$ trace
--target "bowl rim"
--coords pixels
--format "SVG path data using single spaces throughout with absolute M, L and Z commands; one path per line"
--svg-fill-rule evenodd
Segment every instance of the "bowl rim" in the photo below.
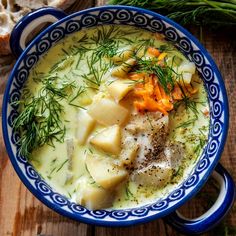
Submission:
M 118 5 L 108 5 L 104 6 L 94 7 L 73 13 L 61 19 L 49 26 L 36 36 L 21 54 L 14 66 L 9 76 L 4 94 L 2 110 L 2 124 L 3 136 L 7 152 L 10 160 L 18 176 L 29 191 L 44 204 L 51 209 L 62 215 L 81 222 L 88 224 L 113 227 L 126 226 L 148 222 L 165 216 L 169 214 L 181 206 L 193 197 L 201 189 L 208 179 L 221 157 L 226 140 L 229 123 L 229 105 L 225 85 L 219 70 L 214 61 L 208 52 L 194 36 L 184 28 L 177 23 L 166 17 L 152 11 L 137 7 Z M 77 16 L 84 15 L 94 11 L 107 10 L 113 9 L 134 10 L 142 14 L 147 14 L 165 21 L 173 27 L 181 32 L 196 45 L 207 59 L 218 79 L 220 90 L 222 94 L 224 103 L 223 110 L 225 114 L 221 141 L 218 149 L 213 161 L 202 178 L 189 193 L 186 194 L 182 199 L 175 203 L 167 209 L 161 210 L 158 212 L 148 216 L 144 216 L 137 219 L 126 219 L 118 221 L 111 221 L 104 219 L 98 219 L 85 217 L 82 215 L 76 215 L 72 212 L 68 212 L 58 205 L 49 201 L 44 195 L 32 187 L 29 180 L 25 176 L 25 175 L 17 165 L 17 161 L 11 147 L 8 134 L 7 123 L 7 113 L 10 91 L 16 70 L 19 67 L 22 60 L 40 38 L 58 25 L 71 19 Z M 121 211 L 126 209 L 115 209 L 112 211 Z M 136 208 L 143 208 L 141 206 Z M 116 25 L 122 25 L 121 23 Z

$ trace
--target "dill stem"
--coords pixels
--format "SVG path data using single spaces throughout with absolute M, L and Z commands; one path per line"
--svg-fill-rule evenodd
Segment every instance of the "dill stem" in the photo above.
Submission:
M 218 7 L 222 9 L 232 9 L 230 10 L 235 9 L 236 11 L 236 5 L 232 3 L 223 2 L 213 1 L 204 0 L 200 2 L 187 2 L 183 4 L 186 6 L 207 6 Z

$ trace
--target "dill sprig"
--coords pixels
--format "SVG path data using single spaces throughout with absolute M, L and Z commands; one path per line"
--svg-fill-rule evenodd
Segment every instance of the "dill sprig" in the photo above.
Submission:
M 174 83 L 173 74 L 173 70 L 171 66 L 168 66 L 165 62 L 164 65 L 160 65 L 153 59 L 148 59 L 136 58 L 137 61 L 136 70 L 134 71 L 139 72 L 144 72 L 148 74 L 152 74 L 157 76 L 156 77 L 161 85 L 165 91 L 165 92 L 169 94 L 172 90 L 174 87 L 175 81 Z
M 16 102 L 20 108 L 20 112 L 17 118 L 14 120 L 13 125 L 15 131 L 19 132 L 20 137 L 17 143 L 19 146 L 19 153 L 24 156 L 28 158 L 30 154 L 33 150 L 46 144 L 54 146 L 53 140 L 63 143 L 66 129 L 61 118 L 63 114 L 63 106 L 60 102 L 64 99 L 68 99 L 71 91 L 76 88 L 75 82 L 73 81 L 63 80 L 58 77 L 52 76 L 50 77 L 40 77 L 45 79 L 41 80 L 42 86 L 38 91 L 37 95 L 32 95 L 26 99 L 25 98 L 24 93 L 21 100 Z M 62 80 L 64 82 L 58 82 Z M 30 93 L 26 90 L 28 94 Z
M 86 91 L 86 88 L 84 86 L 80 86 L 77 91 L 75 95 L 74 97 L 73 95 L 73 97 L 69 99 L 69 105 L 75 106 L 80 108 L 85 109 L 85 108 L 77 104 L 73 103 L 76 99 Z
M 217 1 L 207 0 L 154 0 L 144 0 L 146 1 L 138 0 L 110 0 L 109 3 L 112 4 L 128 5 L 142 7 L 144 8 L 158 11 L 158 13 L 165 15 L 174 20 L 182 24 L 208 25 L 213 28 L 220 26 L 236 26 L 236 0 L 221 0 Z
M 97 29 L 97 33 L 91 37 L 92 42 L 96 44 L 97 47 L 93 49 L 93 57 L 97 59 L 95 60 L 98 61 L 102 58 L 105 57 L 112 57 L 117 54 L 117 53 L 119 46 L 119 41 L 116 36 L 120 33 L 120 31 L 118 27 L 112 26 L 108 28 L 102 26 Z
M 109 64 L 106 64 L 106 62 L 103 66 L 100 60 L 100 62 L 99 65 L 96 65 L 96 59 L 92 57 L 92 58 L 87 57 L 87 67 L 88 65 L 89 72 L 82 75 L 80 76 L 85 80 L 83 81 L 87 82 L 88 86 L 90 85 L 95 86 L 95 88 L 100 86 L 104 75 L 105 75 L 109 68 Z
M 59 172 L 63 167 L 69 160 L 70 159 L 66 159 L 57 169 L 56 172 Z
M 191 119 L 178 125 L 176 128 L 186 128 L 191 125 L 194 125 L 195 121 L 196 122 L 198 118 L 196 117 L 195 117 Z
M 130 198 L 134 198 L 134 195 L 129 188 L 129 186 L 126 186 L 125 190 L 126 196 L 126 200 L 129 200 Z

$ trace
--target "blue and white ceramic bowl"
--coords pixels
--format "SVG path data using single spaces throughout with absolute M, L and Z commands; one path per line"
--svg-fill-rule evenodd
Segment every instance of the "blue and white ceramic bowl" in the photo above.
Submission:
M 153 12 L 138 8 L 123 6 L 105 6 L 81 11 L 68 16 L 60 10 L 49 8 L 43 8 L 29 14 L 22 19 L 14 29 L 11 38 L 11 47 L 14 54 L 19 57 L 9 78 L 4 97 L 2 121 L 5 144 L 12 163 L 21 180 L 34 195 L 46 205 L 63 215 L 82 222 L 105 226 L 126 226 L 146 222 L 163 217 L 176 228 L 185 233 L 199 233 L 208 230 L 219 222 L 226 214 L 234 202 L 234 184 L 232 179 L 225 169 L 218 162 L 222 153 L 227 134 L 229 116 L 227 96 L 224 84 L 216 65 L 208 53 L 198 41 L 188 31 L 169 19 Z M 18 116 L 17 107 L 11 102 L 19 100 L 23 86 L 28 77 L 30 71 L 44 53 L 61 39 L 79 30 L 103 24 L 131 25 L 162 34 L 187 56 L 190 60 L 194 62 L 207 90 L 210 107 L 210 132 L 206 147 L 191 173 L 177 188 L 166 197 L 159 199 L 154 203 L 131 209 L 113 210 L 101 210 L 91 211 L 69 200 L 52 189 L 39 175 L 25 157 L 19 155 L 17 143 L 20 134 L 13 132 L 12 121 Z M 187 219 L 181 216 L 176 210 L 198 192 L 212 173 L 221 185 L 220 193 L 216 202 L 210 210 L 197 219 Z M 25 42 L 28 35 L 39 25 L 46 22 L 54 23 L 44 30 L 26 47 Z

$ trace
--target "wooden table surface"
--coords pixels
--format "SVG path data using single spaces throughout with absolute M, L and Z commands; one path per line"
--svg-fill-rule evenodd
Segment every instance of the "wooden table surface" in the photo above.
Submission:
M 18 236 L 34 236 L 38 235 L 51 236 L 73 236 L 77 235 L 81 236 L 106 235 L 130 235 L 149 235 L 172 236 L 181 235 L 160 219 L 143 225 L 134 226 L 126 228 L 108 228 L 91 226 L 68 219 L 56 213 L 45 206 L 32 195 L 21 182 L 13 169 L 6 152 L 2 136 L 2 132 L 0 129 L 0 236 L 5 236 L 9 235 Z M 199 28 L 191 28 L 190 31 L 198 38 L 207 49 L 215 60 L 223 76 L 227 89 L 230 107 L 230 126 L 226 145 L 220 162 L 224 165 L 236 181 L 236 97 L 236 35 L 236 31 L 223 29 L 210 31 L 204 28 L 201 34 Z M 201 215 L 209 206 L 216 195 L 216 191 L 213 187 L 212 181 L 210 181 L 196 198 L 181 208 L 181 212 L 186 216 L 191 217 L 195 217 Z M 234 207 L 222 223 L 218 227 L 203 235 L 208 236 L 223 236 L 236 235 L 236 208 Z M 0 103 L 1 105 L 7 77 L 5 72 L 14 61 L 12 56 L 4 57 L 0 57 Z M 95 0 L 85 0 L 87 1 L 78 0 L 69 11 L 71 12 L 87 8 L 92 6 L 105 4 L 105 0 L 93 1 Z

